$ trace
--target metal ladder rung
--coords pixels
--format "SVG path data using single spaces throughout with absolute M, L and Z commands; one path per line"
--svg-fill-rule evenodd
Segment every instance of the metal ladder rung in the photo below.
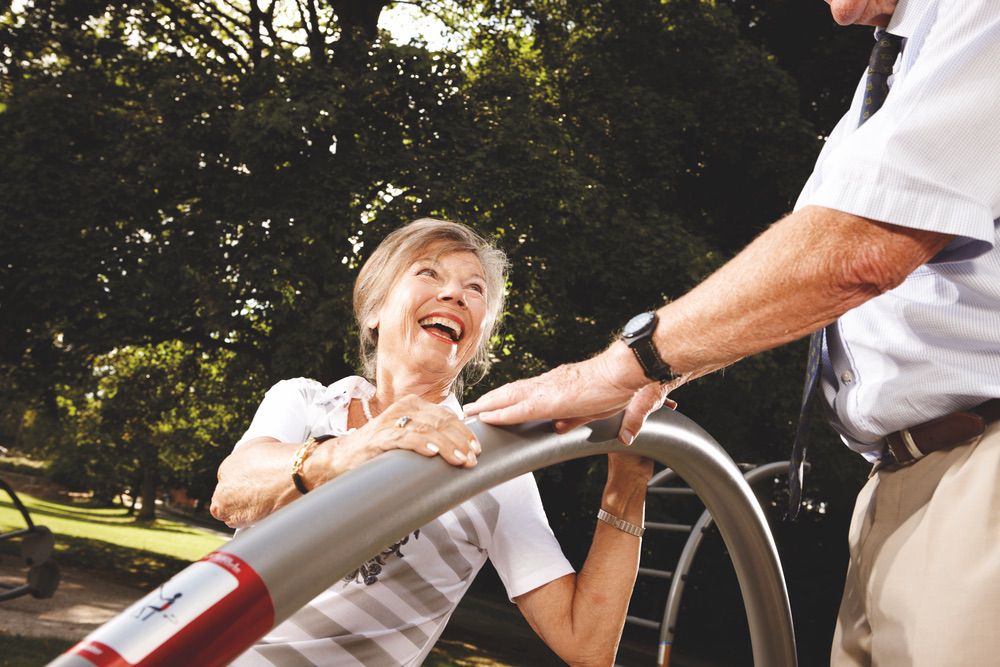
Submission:
M 680 495 L 689 496 L 694 495 L 693 489 L 685 487 L 647 487 L 647 493 L 655 495 Z
M 672 579 L 673 575 L 673 572 L 649 568 L 638 567 L 638 574 L 640 575 L 663 579 Z
M 629 615 L 630 616 L 626 616 L 626 623 L 657 630 L 660 629 L 661 623 L 642 618 Z
M 691 526 L 686 524 L 666 523 L 646 522 L 644 525 L 646 529 L 670 532 L 691 532 Z

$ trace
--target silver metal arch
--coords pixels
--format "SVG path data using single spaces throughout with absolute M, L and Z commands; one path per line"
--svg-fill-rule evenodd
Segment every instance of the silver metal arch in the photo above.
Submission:
M 713 523 L 713 517 L 710 511 L 706 509 L 692 527 L 690 537 L 686 542 L 679 557 L 670 586 L 662 620 L 660 624 L 657 664 L 664 664 L 666 646 L 672 643 L 686 577 L 692 566 L 694 558 L 708 528 Z M 780 461 L 759 466 L 748 471 L 743 476 L 749 486 L 760 480 L 787 473 L 789 461 Z
M 755 664 L 764 667 L 793 667 L 797 664 L 791 613 L 779 558 L 763 513 L 737 466 L 714 440 L 694 422 L 674 411 L 662 410 L 652 416 L 631 447 L 625 450 L 616 439 L 621 417 L 601 421 L 558 435 L 546 421 L 502 429 L 487 426 L 474 419 L 468 422 L 484 448 L 476 468 L 456 469 L 439 459 L 427 459 L 402 451 L 388 452 L 280 510 L 219 549 L 246 561 L 265 583 L 274 605 L 276 626 L 324 590 L 385 547 L 471 497 L 519 475 L 565 461 L 615 451 L 629 451 L 648 456 L 676 470 L 713 515 L 732 557 L 747 611 Z M 89 660 L 66 654 L 49 665 L 91 667 Z M 224 665 L 239 653 L 224 656 L 204 655 L 198 665 Z M 258 638 L 249 637 L 246 646 Z

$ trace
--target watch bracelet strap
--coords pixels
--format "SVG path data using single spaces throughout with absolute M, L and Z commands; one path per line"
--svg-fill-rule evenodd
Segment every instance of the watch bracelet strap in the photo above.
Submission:
M 660 358 L 657 350 L 651 340 L 647 339 L 630 346 L 644 373 L 649 380 L 657 381 L 662 384 L 668 382 L 674 378 L 674 374 L 668 365 Z
M 306 460 L 321 443 L 334 437 L 333 435 L 322 435 L 315 437 L 310 437 L 297 449 L 293 459 L 292 466 L 291 475 L 293 483 L 297 490 L 303 495 L 309 492 L 310 489 L 306 486 L 301 474 Z
M 612 514 L 600 508 L 597 514 L 598 520 L 608 524 L 617 529 L 634 536 L 642 538 L 645 528 L 634 524 Z

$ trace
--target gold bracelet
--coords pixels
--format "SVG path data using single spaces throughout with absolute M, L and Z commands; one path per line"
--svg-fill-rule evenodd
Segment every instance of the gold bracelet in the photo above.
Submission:
M 644 532 L 644 527 L 638 526 L 621 518 L 611 514 L 600 508 L 597 514 L 597 518 L 613 527 L 626 533 L 641 538 Z
M 298 491 L 302 494 L 308 493 L 310 489 L 305 484 L 301 475 L 306 459 L 311 455 L 318 445 L 335 436 L 329 435 L 324 435 L 317 437 L 311 437 L 302 444 L 295 453 L 292 464 L 291 475 L 293 483 Z

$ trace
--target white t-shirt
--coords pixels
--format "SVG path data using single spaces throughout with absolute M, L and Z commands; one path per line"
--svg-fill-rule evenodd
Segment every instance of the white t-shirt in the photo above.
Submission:
M 419 665 L 430 651 L 458 603 L 489 556 L 512 599 L 573 571 L 547 523 L 533 475 L 525 474 L 477 496 L 427 524 L 358 569 L 352 577 L 327 589 L 231 664 L 243 667 L 368 665 L 372 666 Z M 301 442 L 311 436 L 347 433 L 347 410 L 352 399 L 371 398 L 375 388 L 362 378 L 351 376 L 326 387 L 313 380 L 301 378 L 279 382 L 268 391 L 245 435 L 235 447 L 255 437 L 272 437 L 284 442 Z M 461 407 L 453 394 L 442 403 L 461 417 Z

